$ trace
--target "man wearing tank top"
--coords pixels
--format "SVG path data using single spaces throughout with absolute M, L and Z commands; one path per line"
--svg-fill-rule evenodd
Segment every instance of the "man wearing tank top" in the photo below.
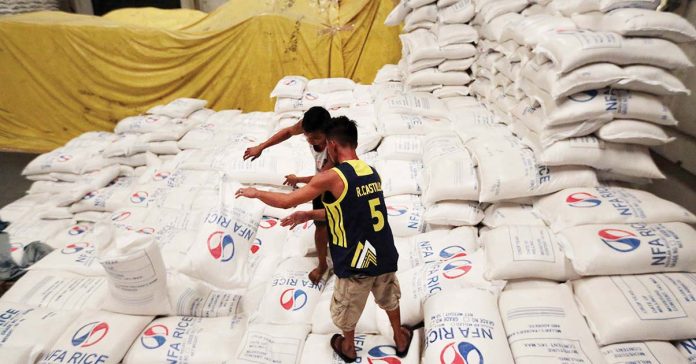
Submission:
M 326 147 L 326 136 L 324 131 L 331 118 L 329 112 L 322 107 L 312 107 L 304 114 L 303 119 L 293 125 L 280 130 L 263 143 L 246 149 L 243 157 L 244 161 L 248 159 L 254 160 L 260 156 L 265 149 L 287 140 L 293 136 L 303 134 L 309 144 L 309 148 L 315 162 L 315 168 L 317 173 L 333 168 L 334 164 L 329 160 Z M 309 278 L 314 284 L 318 283 L 328 267 L 327 262 L 327 255 L 328 233 L 326 221 L 315 220 L 315 233 L 314 238 L 319 262 L 317 267 L 309 273 Z M 299 177 L 292 174 L 287 176 L 284 184 L 295 187 L 300 183 L 308 184 L 314 176 Z M 320 196 L 312 201 L 314 210 L 324 209 Z

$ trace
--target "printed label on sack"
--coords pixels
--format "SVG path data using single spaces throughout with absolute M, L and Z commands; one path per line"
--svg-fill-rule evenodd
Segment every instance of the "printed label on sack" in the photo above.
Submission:
M 635 342 L 637 343 L 628 343 L 611 345 L 601 349 L 602 354 L 605 356 L 609 364 L 620 363 L 661 363 L 653 354 L 647 345 L 644 343 Z
M 199 292 L 194 289 L 188 288 L 179 296 L 176 305 L 176 311 L 178 315 L 183 315 L 199 317 L 213 317 L 228 316 L 236 314 L 240 305 L 241 296 L 222 291 L 212 291 L 202 297 Z
M 615 276 L 609 277 L 612 281 L 621 292 L 637 316 L 642 320 L 659 320 L 681 318 L 689 317 L 683 308 L 677 298 L 663 278 L 663 275 L 636 275 L 634 276 Z
M 685 340 L 680 342 L 677 346 L 679 350 L 688 360 L 689 364 L 696 364 L 696 339 L 691 339 L 689 340 Z
M 607 32 L 566 31 L 559 31 L 556 33 L 566 36 L 570 36 L 574 38 L 581 49 L 585 50 L 609 48 L 622 48 L 622 40 L 621 36 L 615 33 Z
M 110 278 L 110 285 L 115 288 L 111 290 L 112 295 L 122 301 L 131 304 L 149 303 L 153 298 L 153 286 L 161 284 L 151 257 L 145 252 L 142 254 L 129 260 L 113 260 L 105 259 L 100 262 Z
M 106 281 L 104 278 L 63 278 L 47 276 L 38 282 L 30 289 L 26 293 L 19 301 L 25 303 L 42 307 L 74 309 L 79 309 L 85 307 L 89 302 L 87 298 L 91 298 Z
M 508 230 L 509 234 L 509 241 L 511 248 L 514 261 L 535 261 L 556 262 L 554 246 L 555 242 L 553 237 L 547 229 L 540 229 L 525 227 L 510 226 Z
M 516 360 L 527 358 L 549 358 L 550 361 L 557 361 L 560 363 L 584 363 L 591 364 L 592 362 L 583 350 L 580 340 L 575 340 L 560 338 L 535 338 L 533 339 L 522 339 L 510 342 L 510 346 Z M 539 325 L 546 326 L 546 330 L 557 330 L 556 325 Z
M 247 333 L 245 342 L 242 343 L 240 352 L 238 359 L 261 364 L 267 363 L 288 364 L 295 363 L 300 354 L 300 349 L 302 342 L 300 339 L 287 337 L 275 336 L 262 332 L 250 330 Z

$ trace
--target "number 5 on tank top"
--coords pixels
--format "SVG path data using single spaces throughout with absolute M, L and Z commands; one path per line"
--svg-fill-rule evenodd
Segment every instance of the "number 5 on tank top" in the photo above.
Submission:
M 378 232 L 382 230 L 384 226 L 384 216 L 382 212 L 376 209 L 380 204 L 379 198 L 373 198 L 368 201 L 370 207 L 372 218 L 378 220 L 373 224 L 374 232 Z

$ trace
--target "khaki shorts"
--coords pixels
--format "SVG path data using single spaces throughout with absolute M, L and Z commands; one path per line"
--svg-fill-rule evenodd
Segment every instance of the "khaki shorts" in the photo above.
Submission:
M 369 293 L 372 292 L 378 306 L 384 310 L 391 311 L 399 307 L 399 300 L 401 296 L 400 287 L 397 279 L 395 273 L 387 273 L 381 275 L 372 277 L 368 276 L 364 277 L 337 278 L 330 308 L 332 319 L 335 325 L 344 332 L 348 332 L 354 330 L 365 306 Z

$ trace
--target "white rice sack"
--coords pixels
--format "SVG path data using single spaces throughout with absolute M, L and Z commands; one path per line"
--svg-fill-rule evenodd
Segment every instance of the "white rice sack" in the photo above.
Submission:
M 356 363 L 392 363 L 415 364 L 420 362 L 419 358 L 421 335 L 419 330 L 413 332 L 413 337 L 409 351 L 407 356 L 403 358 L 396 357 L 396 349 L 393 338 L 377 335 L 370 335 L 360 334 L 355 336 L 354 340 L 357 357 Z M 319 335 L 314 332 L 307 337 L 301 363 L 312 363 L 341 364 L 345 362 L 335 353 L 331 347 L 330 342 L 332 335 L 325 334 Z
M 426 224 L 423 220 L 423 216 L 425 209 L 418 196 L 410 195 L 399 195 L 385 198 L 385 202 L 387 209 L 388 216 L 387 216 L 392 232 L 395 237 L 405 237 L 414 235 L 425 232 Z
M 689 225 L 682 223 L 676 223 L 648 224 L 641 223 L 627 224 L 616 224 L 584 225 L 563 230 L 561 234 L 565 252 L 577 272 L 582 275 L 602 275 L 656 273 L 660 272 L 681 271 L 691 272 L 696 271 L 696 245 L 689 242 L 696 241 L 696 230 Z
M 464 96 L 468 96 L 471 92 L 467 86 L 443 86 L 443 87 L 433 92 L 434 95 L 439 98 L 452 98 Z
M 486 269 L 485 278 L 493 280 L 505 280 L 535 278 L 563 281 L 577 277 L 573 270 L 573 268 L 561 249 L 559 238 L 549 228 L 542 226 L 532 226 L 512 225 L 492 229 L 481 233 L 481 242 L 486 254 Z
M 300 76 L 286 76 L 280 79 L 272 91 L 270 95 L 271 97 L 299 99 L 303 97 L 305 87 L 308 81 L 306 77 Z
M 234 359 L 234 363 L 245 364 L 271 363 L 278 364 L 300 364 L 305 342 L 311 327 L 304 325 L 277 325 L 261 324 L 251 323 L 248 327 L 243 337 L 237 353 Z
M 600 186 L 593 188 L 569 188 L 551 195 L 540 198 L 534 205 L 535 209 L 542 215 L 554 231 L 559 231 L 569 227 L 589 224 L 618 223 L 616 224 L 639 223 L 683 222 L 692 224 L 696 223 L 696 216 L 684 208 L 672 202 L 660 198 L 648 192 L 626 188 Z
M 629 37 L 650 37 L 666 39 L 678 43 L 696 41 L 696 30 L 692 24 L 680 15 L 674 13 L 632 8 L 615 9 L 609 13 L 595 12 L 573 15 L 572 20 L 577 24 L 579 28 L 607 32 L 613 32 Z
M 405 80 L 406 84 L 411 87 L 434 85 L 452 86 L 465 85 L 471 82 L 471 76 L 466 72 L 457 71 L 443 72 L 436 68 L 427 68 L 425 69 L 411 73 Z
M 422 162 L 418 161 L 392 160 L 378 160 L 374 166 L 380 177 L 384 195 L 386 197 L 405 194 L 409 194 L 416 195 L 421 193 L 422 174 L 423 168 Z
M 454 71 L 458 71 L 462 72 L 467 71 L 471 68 L 474 63 L 476 59 L 474 56 L 470 58 L 451 60 L 446 60 L 437 66 L 439 71 L 445 72 Z M 465 87 L 463 86 L 450 86 L 447 88 L 458 87 Z
M 414 10 L 407 14 L 404 20 L 404 32 L 408 32 L 417 28 L 422 27 L 427 28 L 431 28 L 426 24 L 433 24 L 437 19 L 437 9 L 436 5 L 432 4 L 433 5 L 424 6 L 416 8 Z
M 419 115 L 409 114 L 379 114 L 380 127 L 384 135 L 426 135 L 431 129 L 444 128 L 451 126 L 449 120 L 442 118 L 436 118 L 424 117 Z
M 310 324 L 314 310 L 320 299 L 321 293 L 325 285 L 325 280 L 320 281 L 316 286 L 308 278 L 308 273 L 316 267 L 316 258 L 291 258 L 282 262 L 278 267 L 259 306 L 258 311 L 251 320 L 255 323 L 294 324 Z
M 310 220 L 296 227 L 288 232 L 287 237 L 281 249 L 283 259 L 287 258 L 302 257 L 310 256 L 316 254 L 315 237 L 316 226 L 313 221 Z M 310 210 L 313 208 L 311 207 L 301 209 L 304 210 Z
M 605 142 L 593 136 L 587 136 L 558 141 L 545 149 L 539 155 L 539 162 L 549 166 L 572 165 L 583 165 L 610 172 L 634 177 L 655 178 L 665 178 L 653 161 L 648 148 L 640 145 Z M 631 163 L 625 163 L 630 159 Z
M 89 192 L 78 201 L 74 203 L 70 206 L 70 212 L 75 213 L 88 211 L 107 212 L 114 211 L 127 205 L 132 197 L 131 188 L 135 182 L 135 178 L 122 176 L 117 178 L 108 186 Z M 134 197 L 136 202 L 140 199 Z
M 312 333 L 317 334 L 327 334 L 338 333 L 342 331 L 333 323 L 331 316 L 330 308 L 335 287 L 336 276 L 332 275 L 328 280 L 324 289 L 314 310 L 312 317 Z M 379 333 L 376 315 L 378 311 L 383 311 L 376 305 L 373 295 L 369 295 L 364 309 L 356 325 L 355 332 L 359 334 L 375 334 Z
M 228 363 L 235 355 L 246 328 L 246 318 L 242 316 L 211 318 L 200 318 L 180 316 L 158 318 L 148 325 L 130 347 L 123 361 L 124 364 L 138 364 L 183 362 L 192 363 Z
M 423 200 L 426 205 L 430 205 L 445 200 L 465 200 L 474 201 L 478 200 L 479 194 L 479 185 L 475 165 L 473 160 L 467 151 L 460 151 L 442 155 L 442 158 L 431 158 L 430 155 L 424 155 L 429 161 L 423 175 L 423 181 L 425 188 L 423 195 Z M 433 152 L 432 148 L 429 153 Z
M 503 43 L 503 37 L 504 31 L 508 28 L 510 24 L 513 24 L 525 18 L 520 13 L 508 13 L 499 16 L 493 19 L 489 22 L 480 26 L 479 31 L 482 38 L 495 41 L 498 43 Z
M 374 80 L 372 84 L 379 84 L 397 81 L 401 81 L 401 75 L 397 65 L 387 64 L 378 70 Z M 395 10 L 402 6 L 398 5 Z M 361 85 L 355 85 L 357 90 L 357 86 Z
M 661 126 L 636 120 L 615 120 L 604 125 L 597 130 L 597 137 L 608 142 L 634 144 L 648 146 L 656 146 L 668 143 L 676 139 L 669 136 Z
M 98 252 L 99 262 L 103 267 L 107 275 L 109 294 L 102 307 L 107 310 L 121 313 L 147 315 L 167 314 L 171 311 L 167 293 L 166 270 L 159 247 L 155 244 L 151 235 L 133 232 L 117 233 L 111 241 L 108 246 L 99 248 Z
M 407 271 L 397 273 L 402 295 L 400 300 L 400 304 L 402 324 L 409 325 L 416 325 L 423 320 L 423 304 L 431 297 L 445 293 L 456 292 L 468 287 L 481 287 L 499 291 L 505 285 L 505 281 L 489 281 L 484 278 L 485 266 L 486 262 L 483 251 L 479 250 L 472 253 L 459 251 L 455 253 L 448 250 L 447 255 L 452 255 L 448 259 L 419 266 Z M 381 334 L 387 336 L 393 335 L 393 331 L 386 315 L 377 315 L 378 326 Z
M 543 13 L 534 15 L 527 16 L 517 21 L 509 23 L 504 30 L 499 41 L 501 44 L 505 41 L 514 40 L 516 44 L 533 48 L 542 40 L 546 33 L 558 30 L 575 30 L 577 27 L 573 21 L 565 17 Z
M 7 303 L 0 303 L 0 351 L 4 362 L 12 364 L 35 363 L 38 357 L 44 355 L 53 343 L 79 314 L 73 311 L 54 311 L 46 309 L 33 307 L 20 303 Z M 26 356 L 25 361 L 14 361 L 11 356 L 20 353 Z
M 466 288 L 459 291 L 438 295 L 428 299 L 424 304 L 425 318 L 425 341 L 422 359 L 423 363 L 513 363 L 513 359 L 500 316 L 497 309 L 498 295 L 487 290 L 474 288 Z
M 585 278 L 572 282 L 579 308 L 585 316 L 599 345 L 605 345 L 629 341 L 666 340 L 681 340 L 696 337 L 696 302 L 693 298 L 696 291 L 696 273 L 662 273 L 656 274 L 618 276 L 605 276 Z
M 170 315 L 201 317 L 214 317 L 233 316 L 243 311 L 241 304 L 242 294 L 245 292 L 241 290 L 221 290 L 205 282 L 193 279 L 183 274 L 170 272 L 167 277 L 168 287 L 168 295 L 172 309 Z
M 104 277 L 84 277 L 74 274 L 57 271 L 38 271 L 30 271 L 14 284 L 11 289 L 4 293 L 0 298 L 0 302 L 20 302 L 31 306 L 63 310 L 76 310 L 99 309 L 104 301 L 107 290 L 107 283 Z
M 668 71 L 659 67 L 643 65 L 631 65 L 622 67 L 612 63 L 595 63 L 584 66 L 564 74 L 558 74 L 554 71 L 552 62 L 547 62 L 539 65 L 535 62 L 527 62 L 520 72 L 523 77 L 532 81 L 536 86 L 550 94 L 552 98 L 557 99 L 569 96 L 581 92 L 609 87 L 660 95 L 671 95 L 690 94 L 690 90 L 685 86 L 681 80 Z
M 516 13 L 521 11 L 529 5 L 528 0 L 499 0 L 488 2 L 477 11 L 477 16 L 473 23 L 482 24 L 488 23 L 500 15 L 507 13 Z
M 29 270 L 45 270 L 56 269 L 85 276 L 105 276 L 105 271 L 97 260 L 95 252 L 96 247 L 93 243 L 85 241 L 86 242 L 76 242 L 67 244 L 62 247 L 55 250 L 31 266 Z
M 127 117 L 119 121 L 115 127 L 114 131 L 118 134 L 144 134 L 157 132 L 167 128 L 172 122 L 172 118 L 164 115 L 138 115 Z M 105 151 L 113 152 L 112 146 L 105 148 Z M 141 138 L 139 142 L 144 142 L 145 140 Z
M 412 9 L 407 6 L 407 0 L 400 0 L 399 2 L 386 17 L 384 24 L 388 26 L 395 26 L 400 24 L 404 20 L 406 16 Z M 379 79 L 377 78 L 374 80 L 376 81 Z
M 339 91 L 352 90 L 355 86 L 355 82 L 349 79 L 345 78 L 324 78 L 322 79 L 312 79 L 307 82 L 306 89 L 309 92 L 313 93 L 326 94 Z
M 120 363 L 130 346 L 144 327 L 152 321 L 153 316 L 140 316 L 124 315 L 103 311 L 86 311 L 77 318 L 64 332 L 41 359 L 37 363 L 43 364 L 56 363 L 97 363 L 101 364 Z
M 504 226 L 515 225 L 538 226 L 545 226 L 545 223 L 540 214 L 535 211 L 532 205 L 509 203 L 495 203 L 486 208 L 484 212 L 483 224 L 488 227 L 493 228 Z
M 643 9 L 656 10 L 660 4 L 660 0 L 553 0 L 549 6 L 551 9 L 562 13 L 567 16 L 568 16 L 578 13 L 584 13 L 598 11 L 605 13 L 620 8 L 638 8 Z
M 440 118 L 447 118 L 448 112 L 446 105 L 442 101 L 431 95 L 420 93 L 412 93 L 401 96 L 392 97 L 384 101 L 381 105 L 379 111 L 380 115 L 384 113 L 393 114 L 414 114 L 427 117 Z
M 688 360 L 688 364 L 692 364 L 696 363 L 696 339 L 688 339 L 690 340 L 685 340 L 678 343 L 677 342 L 677 346 L 681 354 Z
M 538 363 L 540 359 L 551 362 L 604 363 L 602 355 L 583 317 L 576 306 L 571 289 L 564 284 L 550 286 L 523 288 L 503 291 L 499 299 L 500 311 L 515 362 L 519 364 Z
M 437 230 L 421 234 L 406 238 L 396 238 L 395 244 L 399 254 L 398 267 L 398 271 L 406 271 L 410 269 L 430 263 L 451 259 L 459 255 L 464 256 L 478 250 L 477 233 L 475 227 L 460 227 L 452 230 Z
M 569 96 L 567 99 L 553 100 L 544 92 L 537 93 L 528 83 L 523 83 L 523 88 L 540 103 L 543 114 L 540 124 L 546 126 L 551 126 L 581 122 L 589 119 L 609 121 L 616 119 L 636 119 L 663 125 L 674 125 L 678 123 L 661 97 L 640 92 L 634 92 L 626 90 L 615 90 L 611 89 L 591 90 Z
M 481 183 L 479 201 L 488 202 L 548 194 L 572 186 L 582 185 L 587 186 L 593 186 L 597 183 L 595 174 L 591 169 L 584 167 L 567 166 L 557 167 L 547 167 L 538 162 L 532 150 L 519 146 L 519 142 L 509 138 L 498 141 L 475 139 L 466 145 L 470 148 L 478 163 L 478 175 Z
M 484 214 L 480 208 L 478 202 L 460 201 L 441 201 L 427 207 L 423 217 L 424 221 L 428 224 L 434 225 L 455 226 L 475 226 L 483 220 Z
M 438 42 L 440 46 L 445 46 L 453 44 L 472 43 L 477 43 L 479 39 L 479 35 L 475 28 L 467 24 L 438 24 L 434 31 L 437 36 Z
M 670 69 L 687 68 L 693 65 L 684 52 L 675 44 L 667 40 L 656 38 L 625 38 L 618 34 L 609 32 L 575 31 L 556 30 L 553 36 L 544 37 L 534 50 L 535 54 L 541 55 L 549 59 L 554 63 L 556 71 L 564 73 L 591 63 L 604 62 L 610 62 L 621 65 L 636 64 L 645 64 Z
M 463 24 L 468 22 L 474 17 L 475 13 L 474 3 L 470 0 L 459 0 L 452 5 L 439 9 L 438 14 L 438 22 L 446 24 Z
M 377 149 L 380 158 L 390 160 L 404 160 L 411 161 L 420 160 L 422 156 L 422 137 L 413 135 L 395 135 L 391 136 L 385 136 Z
M 442 47 L 438 45 L 435 35 L 429 31 L 424 29 L 419 29 L 410 33 L 400 35 L 404 51 L 404 59 L 407 64 L 413 64 L 419 61 L 427 59 L 462 59 L 474 57 L 478 54 L 475 46 L 471 44 L 454 44 Z
M 100 155 L 97 151 L 84 148 L 70 147 L 65 146 L 40 155 L 35 158 L 23 169 L 22 174 L 23 176 L 58 172 L 80 174 L 96 171 L 115 163 Z
M 209 103 L 205 100 L 190 98 L 180 98 L 172 101 L 158 110 L 157 114 L 167 116 L 171 118 L 184 118 L 188 117 L 195 112 L 202 109 Z
M 688 360 L 681 355 L 676 347 L 668 342 L 656 341 L 648 341 L 646 342 L 636 342 L 615 344 L 602 347 L 601 351 L 608 363 L 625 364 L 637 363 L 654 364 L 666 363 L 683 364 L 689 364 Z
M 181 272 L 203 280 L 221 288 L 229 289 L 245 287 L 250 279 L 248 263 L 250 249 L 253 244 L 263 213 L 264 205 L 257 200 L 241 198 L 236 200 L 231 204 L 222 202 L 219 206 L 209 209 L 204 217 L 196 238 L 189 250 L 187 255 L 189 260 Z M 228 188 L 225 193 L 232 194 L 235 188 Z

